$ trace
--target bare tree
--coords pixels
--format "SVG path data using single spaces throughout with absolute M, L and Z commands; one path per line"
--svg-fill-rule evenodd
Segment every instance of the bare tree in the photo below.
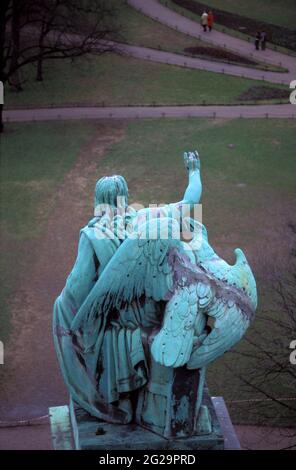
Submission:
M 289 262 L 281 276 L 274 276 L 273 288 L 277 298 L 277 303 L 268 312 L 264 312 L 256 321 L 251 333 L 245 340 L 245 347 L 234 351 L 234 354 L 244 358 L 244 364 L 249 364 L 240 371 L 236 368 L 228 366 L 232 373 L 248 388 L 256 391 L 262 398 L 264 406 L 256 407 L 256 414 L 262 424 L 271 423 L 276 424 L 284 419 L 286 426 L 294 428 L 296 424 L 296 366 L 291 359 L 293 353 L 291 344 L 295 344 L 296 336 L 296 224 L 290 223 L 288 226 L 295 241 L 294 247 L 290 250 Z M 288 446 L 296 448 L 296 428 L 295 431 L 295 444 Z
M 108 5 L 108 2 L 101 0 L 1 0 L 0 5 L 0 79 L 4 84 L 8 84 L 17 91 L 22 91 L 22 84 L 19 73 L 22 68 L 29 64 L 35 63 L 37 67 L 36 80 L 43 80 L 43 64 L 45 60 L 54 59 L 74 58 L 89 53 L 102 54 L 115 48 L 113 41 L 119 37 L 116 21 L 116 10 Z M 4 130 L 2 115 L 3 106 L 0 106 L 0 131 Z

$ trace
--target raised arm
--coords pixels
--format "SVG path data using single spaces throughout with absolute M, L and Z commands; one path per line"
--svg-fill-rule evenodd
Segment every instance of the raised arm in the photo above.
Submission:
M 202 191 L 202 187 L 200 175 L 200 161 L 199 156 L 197 151 L 190 151 L 184 153 L 184 161 L 185 167 L 188 172 L 188 185 L 185 191 L 183 198 L 181 202 L 192 205 L 194 204 L 198 204 L 200 200 Z
M 195 213 L 194 210 L 194 205 L 199 203 L 201 197 L 202 189 L 200 174 L 200 159 L 197 151 L 184 152 L 184 161 L 185 167 L 188 172 L 188 184 L 182 200 L 177 202 L 165 204 L 157 207 L 141 209 L 134 220 L 133 226 L 134 228 L 147 221 L 147 217 L 154 218 L 161 216 L 166 217 L 175 217 L 179 219 L 181 209 L 183 216 L 194 218 Z

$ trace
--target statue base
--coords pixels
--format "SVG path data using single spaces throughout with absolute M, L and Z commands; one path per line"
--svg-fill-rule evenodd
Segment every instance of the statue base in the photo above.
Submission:
M 240 449 L 240 445 L 238 440 L 222 397 L 212 397 L 207 396 L 207 403 L 212 421 L 212 431 L 208 434 L 195 435 L 183 438 L 175 438 L 167 439 L 136 424 L 116 425 L 97 420 L 71 401 L 69 406 L 54 407 L 49 409 L 53 446 L 55 450 L 96 450 L 100 451 L 113 450 L 207 450 Z

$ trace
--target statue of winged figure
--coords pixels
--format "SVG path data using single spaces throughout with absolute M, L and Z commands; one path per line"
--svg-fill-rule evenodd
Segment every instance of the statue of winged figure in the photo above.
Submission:
M 132 229 L 112 254 L 77 310 L 67 323 L 67 328 L 63 327 L 63 305 L 66 301 L 61 296 L 56 300 L 54 328 L 55 343 L 63 374 L 73 399 L 92 415 L 109 422 L 125 424 L 134 421 L 166 437 L 174 435 L 183 436 L 197 432 L 197 423 L 202 404 L 206 367 L 235 345 L 242 338 L 254 316 L 257 304 L 256 282 L 243 251 L 235 249 L 236 260 L 234 265 L 230 265 L 216 254 L 210 245 L 205 227 L 189 215 L 181 222 L 175 215 L 185 201 L 190 205 L 199 201 L 201 190 L 199 173 L 200 165 L 197 153 L 185 153 L 185 167 L 192 165 L 198 188 L 187 188 L 183 201 L 159 210 L 146 209 L 132 216 Z M 183 411 L 183 417 L 171 416 L 168 423 L 168 417 L 176 411 L 176 402 Z M 184 236 L 184 225 L 192 234 L 191 240 Z

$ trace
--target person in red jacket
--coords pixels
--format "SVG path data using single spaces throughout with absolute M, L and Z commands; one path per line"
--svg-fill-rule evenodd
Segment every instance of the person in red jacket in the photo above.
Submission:
M 209 11 L 207 20 L 208 22 L 208 27 L 209 31 L 211 31 L 213 26 L 214 21 L 214 17 L 212 11 Z

